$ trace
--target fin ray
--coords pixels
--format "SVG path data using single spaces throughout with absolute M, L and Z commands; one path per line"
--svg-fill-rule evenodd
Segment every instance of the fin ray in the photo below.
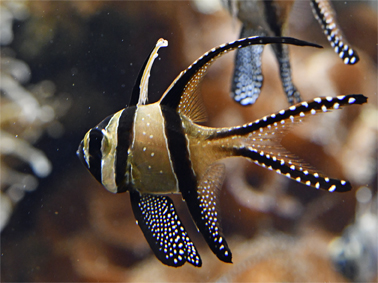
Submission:
M 197 89 L 191 94 L 184 93 L 181 100 L 180 99 L 179 108 L 179 113 L 184 115 L 186 116 L 194 122 L 196 123 L 205 122 L 207 121 L 207 115 L 205 107 L 203 103 L 202 97 L 199 90 Z

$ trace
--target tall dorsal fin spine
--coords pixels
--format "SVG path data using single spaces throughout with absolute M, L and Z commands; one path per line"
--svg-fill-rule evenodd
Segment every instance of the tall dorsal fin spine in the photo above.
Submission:
M 168 45 L 168 41 L 162 38 L 160 38 L 157 42 L 155 47 L 151 53 L 144 70 L 143 73 L 139 86 L 140 92 L 138 103 L 137 105 L 139 106 L 141 105 L 145 105 L 148 99 L 148 86 L 150 74 L 151 69 L 154 61 L 158 56 L 158 50 L 162 47 L 167 47 Z
M 151 56 L 147 57 L 139 72 L 134 85 L 133 88 L 130 99 L 128 104 L 126 104 L 126 107 L 135 106 L 137 105 L 139 100 L 140 94 L 140 87 L 143 76 L 144 78 L 145 71 L 147 68 L 148 64 L 151 64 L 151 67 L 153 62 L 150 63 L 150 58 L 155 51 L 157 55 L 156 45 L 158 45 L 160 40 L 164 41 L 164 39 L 159 39 L 157 43 L 153 49 L 151 50 L 150 55 Z M 168 42 L 166 42 L 167 45 L 162 44 L 160 47 L 168 46 Z M 151 69 L 151 68 L 152 67 L 148 68 Z

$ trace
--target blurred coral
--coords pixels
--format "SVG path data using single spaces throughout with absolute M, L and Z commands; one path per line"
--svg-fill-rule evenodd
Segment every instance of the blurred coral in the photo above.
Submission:
M 0 3 L 1 25 L 2 29 L 0 36 L 1 51 L 0 56 L 0 83 L 1 98 L 0 109 L 1 113 L 0 121 L 1 187 L 1 210 L 0 231 L 4 228 L 11 214 L 13 206 L 24 197 L 25 192 L 33 191 L 38 185 L 38 179 L 48 176 L 52 169 L 52 165 L 42 150 L 38 149 L 33 146 L 46 130 L 52 137 L 59 137 L 62 133 L 62 125 L 55 119 L 63 114 L 68 105 L 53 97 L 55 90 L 54 84 L 49 81 L 43 81 L 35 85 L 27 85 L 31 75 L 28 65 L 24 62 L 15 58 L 15 52 L 9 48 L 5 47 L 11 43 L 13 39 L 12 26 L 13 20 L 24 20 L 28 14 L 26 7 L 20 2 L 4 2 Z M 24 172 L 23 163 L 29 164 L 33 174 Z

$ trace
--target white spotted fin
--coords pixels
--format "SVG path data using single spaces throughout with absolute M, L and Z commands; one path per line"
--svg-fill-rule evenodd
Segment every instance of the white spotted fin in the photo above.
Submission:
M 224 237 L 221 231 L 219 204 L 219 192 L 223 184 L 225 173 L 225 166 L 221 163 L 215 163 L 210 165 L 198 184 L 197 190 L 192 190 L 188 192 L 182 192 L 183 196 L 188 204 L 189 209 L 193 219 L 204 238 L 215 255 L 222 261 L 232 263 L 232 254 Z
M 209 139 L 225 139 L 225 143 L 232 139 L 234 152 L 233 155 L 247 157 L 254 163 L 283 175 L 303 184 L 332 192 L 335 191 L 342 192 L 351 190 L 351 185 L 348 181 L 328 178 L 290 153 L 287 153 L 279 143 L 282 137 L 296 124 L 300 123 L 307 117 L 315 114 L 329 111 L 339 109 L 343 106 L 354 104 L 362 104 L 366 102 L 367 98 L 361 95 L 346 95 L 344 96 L 315 98 L 314 100 L 306 102 L 302 102 L 283 110 L 242 126 L 219 130 L 214 136 Z
M 343 180 L 331 179 L 317 172 L 285 152 L 278 142 L 288 129 L 312 114 L 323 112 L 349 105 L 366 103 L 367 98 L 362 95 L 351 95 L 319 98 L 294 105 L 289 108 L 244 125 L 230 128 L 215 128 L 202 126 L 195 123 L 203 120 L 204 116 L 196 91 L 201 80 L 212 63 L 219 57 L 232 50 L 258 44 L 279 43 L 286 43 L 304 46 L 318 46 L 292 38 L 270 37 L 249 37 L 214 48 L 207 52 L 181 73 L 172 83 L 158 102 L 147 104 L 149 73 L 159 48 L 167 45 L 166 40 L 159 40 L 139 73 L 133 89 L 129 106 L 109 116 L 89 131 L 81 142 L 77 154 L 81 161 L 96 179 L 110 192 L 118 194 L 129 190 L 133 211 L 137 222 L 156 257 L 164 264 L 175 267 L 181 266 L 186 262 L 198 267 L 202 265 L 200 257 L 177 213 L 171 199 L 164 194 L 171 193 L 180 193 L 185 201 L 193 219 L 211 249 L 219 259 L 225 262 L 232 262 L 231 252 L 221 231 L 218 203 L 218 192 L 224 179 L 224 166 L 218 163 L 222 159 L 235 156 L 240 156 L 303 184 L 330 191 L 347 191 L 351 189 L 350 183 Z
M 335 13 L 329 1 L 330 0 L 311 0 L 311 2 L 313 13 L 320 24 L 322 28 L 324 33 L 327 37 L 327 39 L 336 52 L 346 65 L 351 65 L 355 64 L 359 61 L 359 57 L 356 51 L 349 46 L 338 25 L 336 18 Z
M 137 191 L 131 189 L 130 196 L 133 210 L 136 220 L 152 250 L 160 261 L 167 265 L 177 267 L 181 266 L 187 261 L 195 266 L 200 267 L 202 263 L 199 255 L 193 243 L 190 239 L 176 211 L 172 201 L 170 197 L 150 194 L 141 194 Z

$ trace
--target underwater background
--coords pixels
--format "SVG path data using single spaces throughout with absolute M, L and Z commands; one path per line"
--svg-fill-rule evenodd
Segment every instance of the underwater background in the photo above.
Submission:
M 179 194 L 172 197 L 178 211 L 202 258 L 203 267 L 199 269 L 188 265 L 176 269 L 162 265 L 154 256 L 135 221 L 128 193 L 115 195 L 106 191 L 82 165 L 76 155 L 77 148 L 85 133 L 105 117 L 125 107 L 140 68 L 157 40 L 161 37 L 169 41 L 169 46 L 160 50 L 151 72 L 149 101 L 156 101 L 179 73 L 205 52 L 217 45 L 238 39 L 241 24 L 215 1 L 0 1 L 1 82 L 0 120 L 1 188 L 0 224 L 1 232 L 1 282 L 138 282 L 145 281 L 198 282 L 211 281 L 230 282 L 337 281 L 375 282 L 377 278 L 377 143 L 378 123 L 377 90 L 377 1 L 332 1 L 339 24 L 349 42 L 360 54 L 360 62 L 353 66 L 346 66 L 331 49 L 311 11 L 309 1 L 296 1 L 289 18 L 287 35 L 323 45 L 324 49 L 289 46 L 294 81 L 305 101 L 315 97 L 360 93 L 368 97 L 368 103 L 362 106 L 352 106 L 339 111 L 318 115 L 292 130 L 281 142 L 285 147 L 327 175 L 352 181 L 353 191 L 341 194 L 317 191 L 241 159 L 226 160 L 227 176 L 220 195 L 223 231 L 233 253 L 233 264 L 225 264 L 214 256 L 192 222 L 185 204 Z M 211 67 L 201 86 L 201 90 L 211 126 L 231 126 L 249 122 L 288 107 L 278 74 L 278 66 L 270 46 L 264 50 L 262 68 L 265 80 L 260 97 L 253 106 L 241 107 L 230 98 L 230 88 L 235 52 L 225 56 Z M 354 249 L 344 251 L 352 241 Z

